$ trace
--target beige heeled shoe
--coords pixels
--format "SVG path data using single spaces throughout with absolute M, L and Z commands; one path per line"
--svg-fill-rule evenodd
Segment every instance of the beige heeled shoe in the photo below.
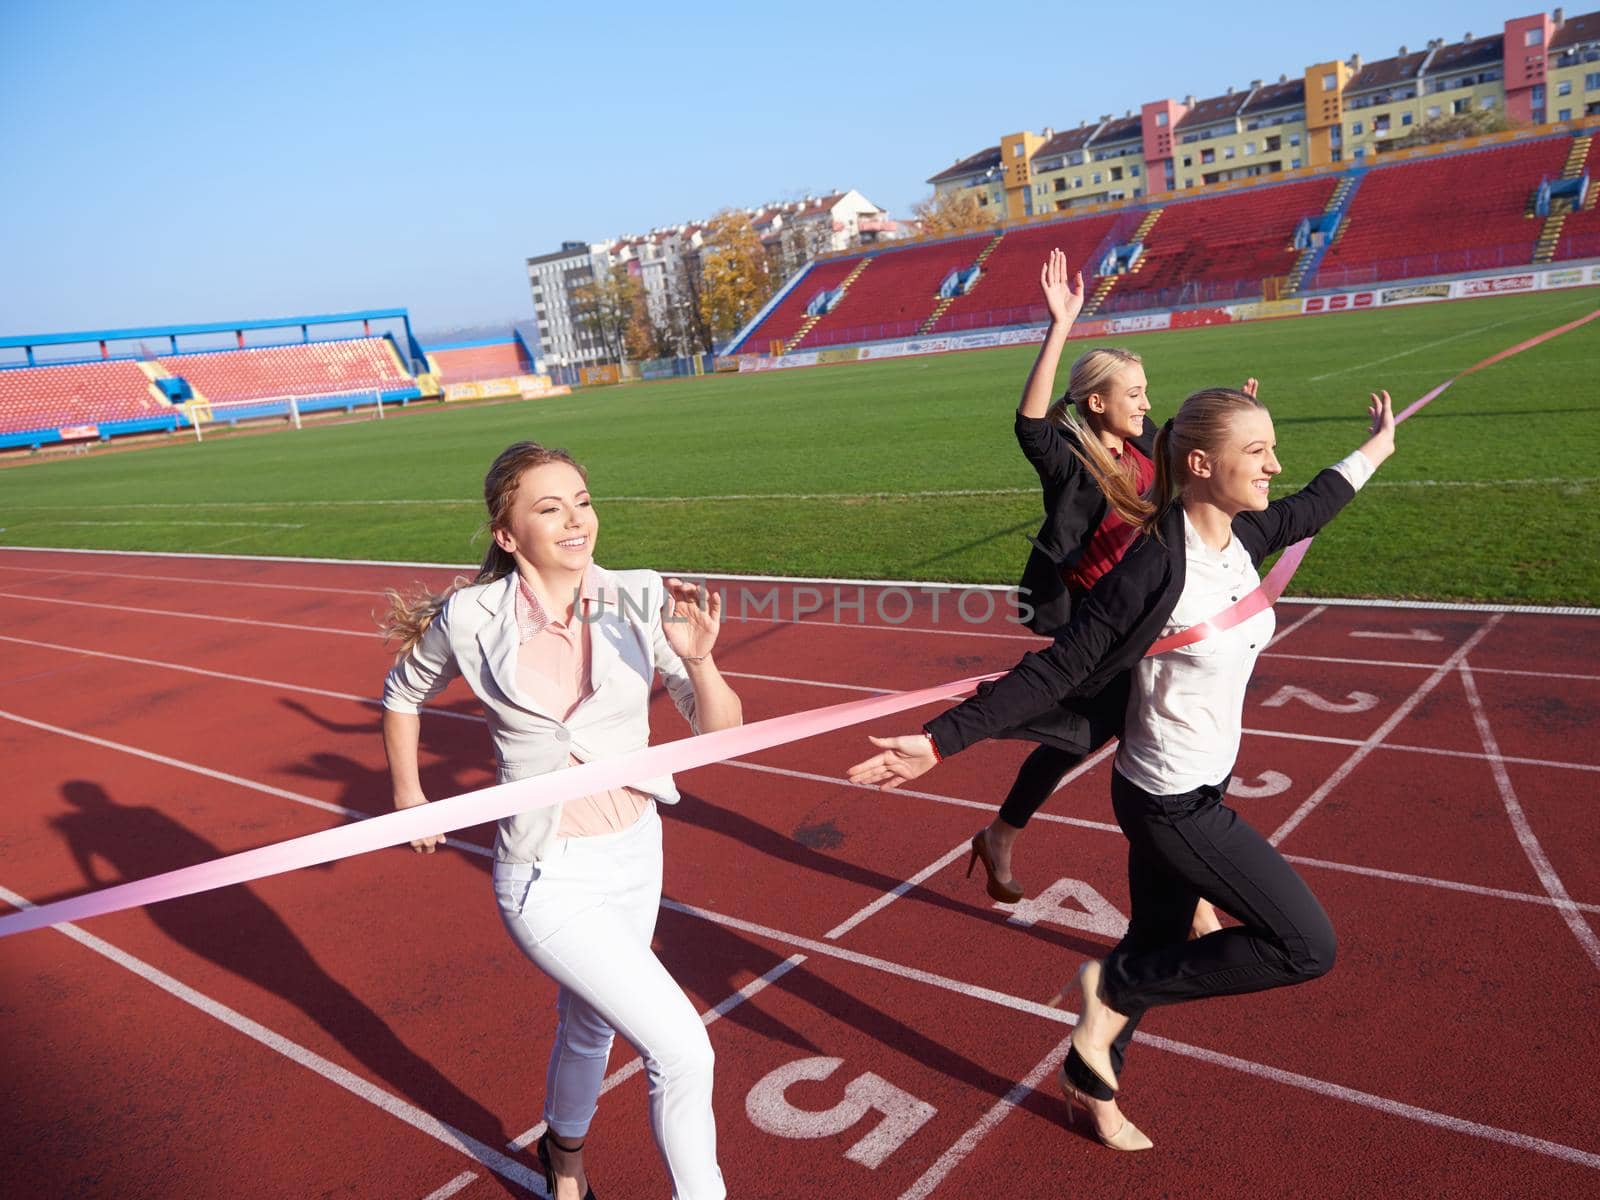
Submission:
M 1090 1097 L 1072 1087 L 1064 1066 L 1058 1069 L 1057 1080 L 1067 1104 L 1069 1124 L 1077 1125 L 1077 1109 L 1081 1104 L 1097 1140 L 1109 1148 L 1123 1152 L 1137 1152 L 1153 1149 L 1153 1142 L 1129 1120 L 1124 1116 L 1121 1125 L 1111 1137 L 1101 1133 L 1088 1104 Z

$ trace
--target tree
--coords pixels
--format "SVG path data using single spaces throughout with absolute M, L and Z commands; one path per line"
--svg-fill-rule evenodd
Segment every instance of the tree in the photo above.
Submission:
M 948 235 L 983 231 L 991 228 L 993 221 L 977 201 L 975 193 L 968 189 L 937 192 L 913 206 L 913 218 L 919 222 L 922 235 Z
M 617 263 L 592 282 L 580 285 L 572 290 L 571 301 L 575 323 L 597 340 L 608 359 L 619 361 L 631 356 L 628 335 L 637 307 L 642 304 L 642 288 L 623 263 Z
M 700 312 L 715 338 L 726 338 L 752 319 L 773 292 L 773 281 L 768 258 L 747 214 L 727 209 L 713 218 L 707 229 L 700 255 Z
M 1459 113 L 1449 113 L 1426 121 L 1404 136 L 1383 144 L 1385 149 L 1393 150 L 1454 141 L 1465 138 L 1506 131 L 1512 126 L 1500 108 L 1480 109 Z

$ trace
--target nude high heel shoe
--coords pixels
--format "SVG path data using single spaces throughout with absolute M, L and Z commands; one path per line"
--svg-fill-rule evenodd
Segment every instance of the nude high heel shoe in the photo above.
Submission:
M 1069 1124 L 1077 1125 L 1077 1106 L 1082 1105 L 1096 1139 L 1109 1148 L 1123 1152 L 1137 1152 L 1152 1149 L 1154 1143 L 1124 1116 L 1121 1126 L 1110 1136 L 1102 1134 L 1088 1106 L 1089 1097 L 1072 1086 L 1063 1065 L 1058 1071 L 1057 1080 L 1067 1104 Z

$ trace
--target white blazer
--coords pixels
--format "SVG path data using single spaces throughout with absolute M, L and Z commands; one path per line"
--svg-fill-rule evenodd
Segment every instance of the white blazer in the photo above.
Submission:
M 694 689 L 681 660 L 664 637 L 662 619 L 666 595 L 660 574 L 650 570 L 608 571 L 596 567 L 603 610 L 589 626 L 591 692 L 567 718 L 545 710 L 521 693 L 516 681 L 519 638 L 516 616 L 516 573 L 488 583 L 467 587 L 452 594 L 414 647 L 394 664 L 384 683 L 383 707 L 412 715 L 460 673 L 483 705 L 497 755 L 499 782 L 503 783 L 551 772 L 567 765 L 569 754 L 582 762 L 629 753 L 649 745 L 648 703 L 653 677 L 658 670 L 675 705 L 698 734 Z M 557 804 L 501 820 L 495 852 L 498 861 L 536 862 L 551 852 L 563 807 Z M 639 781 L 633 787 L 665 804 L 680 798 L 670 774 Z

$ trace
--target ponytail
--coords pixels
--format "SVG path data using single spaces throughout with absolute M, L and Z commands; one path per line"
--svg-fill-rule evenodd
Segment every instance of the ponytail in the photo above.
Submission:
M 1094 348 L 1079 356 L 1072 365 L 1067 392 L 1051 406 L 1046 418 L 1074 435 L 1073 453 L 1092 477 L 1112 508 L 1130 525 L 1140 526 L 1150 513 L 1150 505 L 1138 492 L 1135 473 L 1130 462 L 1115 458 L 1092 430 L 1087 400 L 1091 395 L 1104 392 L 1118 372 L 1143 360 L 1139 355 L 1121 348 Z

